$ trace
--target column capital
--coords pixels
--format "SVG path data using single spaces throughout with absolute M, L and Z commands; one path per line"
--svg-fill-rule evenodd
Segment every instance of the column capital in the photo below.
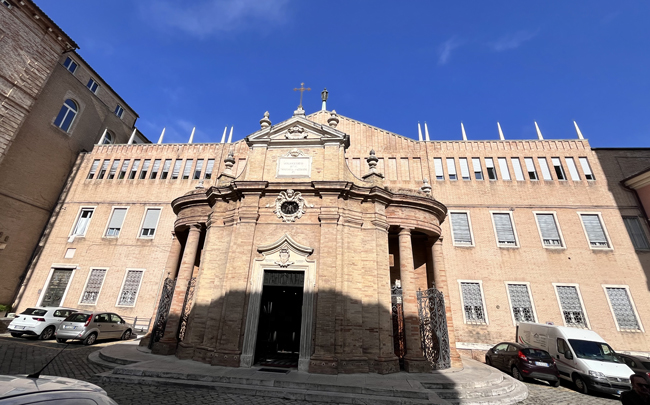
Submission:
M 400 227 L 399 235 L 410 235 L 413 228 L 407 227 Z
M 203 225 L 200 223 L 189 224 L 189 231 L 192 232 L 200 232 L 202 229 Z

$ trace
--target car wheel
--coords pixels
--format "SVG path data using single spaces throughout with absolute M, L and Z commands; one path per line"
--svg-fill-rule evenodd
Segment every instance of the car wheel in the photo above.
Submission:
M 525 380 L 518 368 L 515 366 L 513 366 L 511 371 L 512 373 L 513 378 L 514 378 L 520 381 L 524 381 Z
M 66 343 L 67 341 L 67 339 L 59 338 L 58 338 L 55 340 L 59 343 Z
M 56 329 L 52 326 L 49 326 L 43 330 L 39 336 L 39 339 L 42 340 L 48 340 L 53 337 L 55 330 Z
M 20 337 L 24 334 L 20 333 L 13 333 L 12 331 L 11 336 L 14 337 Z
M 551 385 L 552 386 L 558 388 L 556 387 L 560 387 L 561 383 L 561 382 L 559 379 L 558 381 L 554 381 L 550 383 Z
M 127 330 L 122 334 L 121 339 L 122 340 L 126 340 L 130 339 L 131 335 L 131 330 Z
M 589 393 L 589 389 L 587 385 L 583 379 L 579 376 L 575 376 L 573 380 L 577 390 L 582 393 L 584 394 L 588 394 Z
M 86 337 L 83 341 L 83 344 L 86 345 L 91 345 L 96 341 L 97 335 L 96 333 L 92 333 Z
M 486 356 L 485 360 L 485 364 L 489 366 L 492 366 L 492 363 L 489 357 Z

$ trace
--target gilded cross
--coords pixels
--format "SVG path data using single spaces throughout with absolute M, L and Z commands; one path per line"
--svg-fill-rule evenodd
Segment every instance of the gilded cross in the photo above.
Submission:
M 301 109 L 302 109 L 302 103 L 303 93 L 305 90 L 309 91 L 312 89 L 310 88 L 304 88 L 304 83 L 305 82 L 301 83 L 301 88 L 294 88 L 294 91 L 300 91 L 300 103 L 298 108 Z

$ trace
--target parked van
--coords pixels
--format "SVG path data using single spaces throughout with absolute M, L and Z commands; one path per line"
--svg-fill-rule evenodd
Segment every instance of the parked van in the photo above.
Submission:
M 631 389 L 630 376 L 635 373 L 617 356 L 612 348 L 594 331 L 583 329 L 533 323 L 520 323 L 517 327 L 516 336 L 517 342 L 548 351 L 555 360 L 561 378 L 566 380 L 573 381 L 577 389 L 585 394 L 591 391 L 597 391 L 612 394 L 619 394 L 623 391 Z

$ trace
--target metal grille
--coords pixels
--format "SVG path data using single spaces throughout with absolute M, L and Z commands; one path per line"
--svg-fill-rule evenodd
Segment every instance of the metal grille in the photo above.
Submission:
M 87 283 L 86 288 L 81 299 L 80 304 L 96 304 L 98 296 L 104 280 L 106 273 L 107 269 L 93 269 L 90 275 Z
M 639 324 L 631 303 L 627 290 L 623 288 L 607 287 L 606 289 L 611 305 L 615 317 L 620 329 L 623 330 L 633 330 L 635 331 L 640 330 Z
M 556 287 L 563 314 L 567 326 L 586 328 L 586 324 L 582 305 L 580 301 L 576 286 L 558 286 Z
M 40 306 L 46 307 L 51 306 L 59 306 L 65 293 L 67 286 L 72 274 L 72 270 L 59 269 L 55 269 L 52 274 L 49 284 L 46 290 Z
M 483 304 L 482 300 L 481 287 L 479 283 L 467 282 L 462 282 L 461 286 L 466 322 L 473 324 L 484 324 L 486 323 Z
M 164 334 L 167 320 L 169 316 L 169 313 L 174 292 L 175 280 L 168 277 L 165 279 L 158 306 L 156 318 L 152 330 L 151 338 L 149 344 L 149 348 L 152 349 L 155 342 L 160 341 Z
M 418 306 L 418 310 L 420 321 L 420 329 L 422 350 L 434 370 L 438 370 L 450 368 L 451 364 L 450 359 L 450 348 L 445 306 L 443 293 L 435 288 L 431 288 L 424 291 L 417 291 Z
M 190 279 L 185 297 L 182 313 L 180 319 L 180 326 L 178 336 L 178 341 L 183 341 L 187 330 L 187 326 L 193 303 L 193 297 L 195 289 L 196 283 L 196 277 Z
M 510 297 L 511 305 L 514 317 L 517 322 L 535 322 L 535 319 L 528 289 L 528 286 L 524 284 L 508 284 L 508 289 Z
M 405 339 L 404 322 L 402 299 L 402 290 L 400 280 L 396 280 L 395 284 L 391 288 L 391 301 L 393 334 L 394 352 L 399 359 L 400 367 L 403 368 L 404 357 L 406 353 Z
M 144 271 L 138 270 L 129 270 L 127 274 L 118 304 L 124 306 L 134 306 L 138 292 L 143 272 Z

